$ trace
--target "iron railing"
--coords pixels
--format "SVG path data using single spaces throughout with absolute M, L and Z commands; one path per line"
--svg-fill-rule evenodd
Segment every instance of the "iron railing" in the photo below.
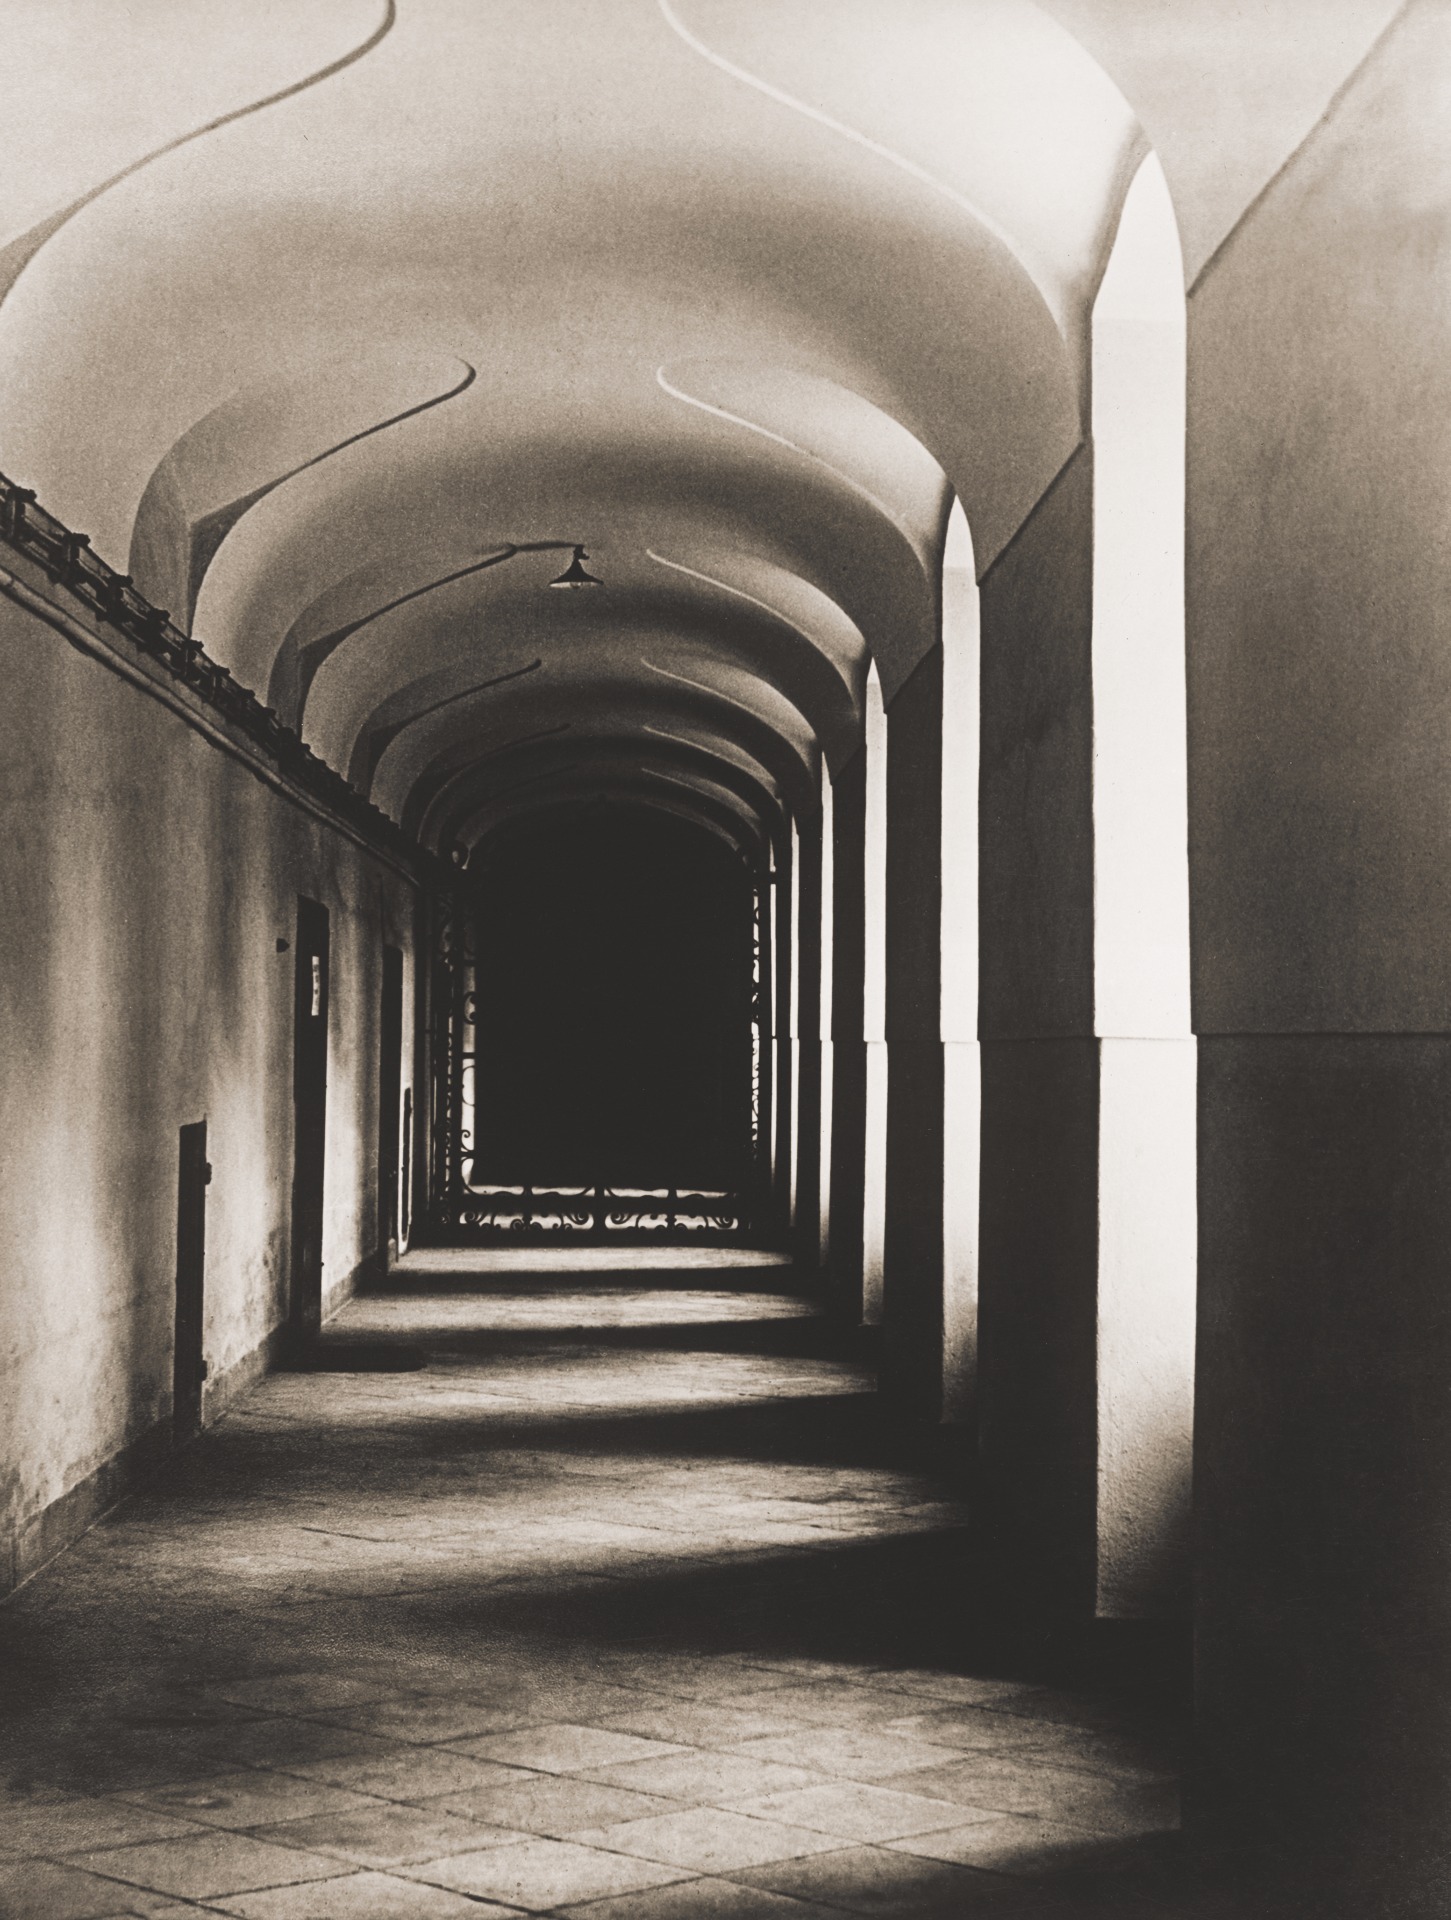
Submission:
M 769 1099 L 769 1066 L 764 985 L 769 956 L 764 913 L 766 877 L 751 871 L 750 1094 L 745 1136 L 737 1156 L 741 1180 L 730 1188 L 651 1184 L 510 1182 L 480 1164 L 477 1100 L 488 1095 L 478 1083 L 478 962 L 473 915 L 477 904 L 461 889 L 437 896 L 433 911 L 429 1000 L 432 1101 L 431 1156 L 427 1213 L 417 1230 L 435 1245 L 527 1240 L 668 1241 L 679 1243 L 749 1239 L 764 1230 L 770 1167 L 764 1103 Z
M 91 550 L 88 536 L 72 531 L 37 503 L 36 494 L 0 474 L 0 543 L 34 562 L 53 582 L 245 736 L 293 782 L 347 823 L 356 833 L 436 885 L 454 886 L 460 877 L 328 765 L 250 689 L 236 681 L 227 668 L 209 657 L 201 643 L 179 630 L 165 610 L 156 607 L 137 592 L 129 576 L 120 574 Z
M 753 1212 L 747 1194 L 700 1188 L 672 1187 L 547 1186 L 488 1183 L 445 1197 L 435 1207 L 435 1229 L 439 1238 L 454 1241 L 572 1240 L 581 1242 L 738 1239 L 753 1229 Z

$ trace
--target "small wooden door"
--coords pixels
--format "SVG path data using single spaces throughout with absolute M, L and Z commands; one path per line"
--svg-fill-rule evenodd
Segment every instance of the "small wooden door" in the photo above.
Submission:
M 204 1296 L 206 1189 L 211 1176 L 206 1144 L 207 1126 L 205 1120 L 180 1128 L 176 1249 L 173 1412 L 175 1441 L 181 1445 L 200 1429 L 203 1382 L 208 1372 L 204 1356 Z
M 380 1273 L 386 1273 L 390 1259 L 396 1256 L 399 1239 L 399 1173 L 403 1003 L 403 955 L 399 949 L 386 945 L 383 951 L 383 968 L 380 1034 L 380 1101 L 378 1180 L 378 1265 Z
M 407 1243 L 411 1228 L 412 1188 L 412 1145 L 414 1126 L 412 1087 L 403 1091 L 401 1195 L 400 1246 Z
M 290 1325 L 295 1348 L 304 1355 L 320 1333 L 323 1271 L 322 1255 L 329 1006 L 329 916 L 326 908 L 308 898 L 298 897 L 294 1026 L 294 1169 L 292 1203 Z

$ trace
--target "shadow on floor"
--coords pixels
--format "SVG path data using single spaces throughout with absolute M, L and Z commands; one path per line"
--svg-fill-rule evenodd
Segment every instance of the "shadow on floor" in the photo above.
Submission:
M 578 1287 L 372 1296 L 345 1315 L 326 1343 L 339 1354 L 382 1339 L 426 1351 L 421 1373 L 279 1373 L 0 1613 L 1 1762 L 26 1877 L 0 1863 L 0 1914 L 117 1913 L 104 1888 L 119 1885 L 266 1920 L 452 1914 L 477 1901 L 584 1920 L 826 1920 L 833 1914 L 1252 1917 L 1178 1865 L 1174 1782 L 1186 1700 L 1182 1648 L 1137 1636 L 1110 1646 L 975 1616 L 972 1517 L 962 1491 L 884 1420 L 869 1379 L 823 1318 L 783 1295 L 742 1296 L 727 1315 L 699 1285 L 665 1293 L 610 1289 L 600 1312 L 640 1323 L 589 1328 Z

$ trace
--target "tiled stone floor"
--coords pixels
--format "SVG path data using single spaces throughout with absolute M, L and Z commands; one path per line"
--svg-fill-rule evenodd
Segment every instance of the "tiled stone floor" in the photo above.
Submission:
M 0 1916 L 21 1920 L 225 1913 L 247 1920 L 431 1920 L 484 1913 L 568 1914 L 574 1920 L 824 1920 L 829 1916 L 1200 1916 L 1231 1911 L 1179 1885 L 1173 1862 L 1176 1727 L 1133 1699 L 1060 1686 L 974 1655 L 962 1625 L 965 1512 L 949 1489 L 892 1452 L 862 1370 L 832 1353 L 823 1323 L 770 1272 L 556 1278 L 415 1264 L 392 1292 L 355 1301 L 328 1336 L 335 1354 L 386 1335 L 427 1348 L 424 1372 L 279 1374 L 1 1610 Z

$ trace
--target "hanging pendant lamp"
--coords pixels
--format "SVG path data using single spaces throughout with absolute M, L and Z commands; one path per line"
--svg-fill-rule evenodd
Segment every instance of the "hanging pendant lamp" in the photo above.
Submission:
M 589 556 L 582 545 L 575 545 L 572 559 L 563 573 L 549 583 L 551 588 L 571 589 L 604 584 L 599 578 L 586 571 L 583 563 Z

